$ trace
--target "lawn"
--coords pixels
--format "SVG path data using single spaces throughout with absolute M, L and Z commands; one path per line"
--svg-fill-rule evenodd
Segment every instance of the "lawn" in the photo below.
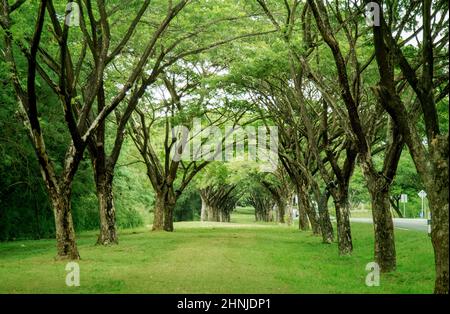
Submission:
M 247 211 L 241 211 L 233 215 L 231 224 L 190 222 L 175 223 L 176 232 L 170 233 L 151 233 L 147 228 L 120 231 L 120 245 L 112 247 L 95 246 L 95 232 L 78 234 L 78 244 L 82 259 L 79 263 L 81 276 L 80 287 L 66 287 L 65 282 L 65 262 L 53 260 L 55 253 L 54 240 L 0 242 L 0 293 L 303 293 L 432 293 L 434 281 L 434 263 L 431 243 L 425 232 L 396 230 L 398 268 L 396 272 L 382 275 L 379 288 L 365 286 L 366 264 L 372 261 L 373 251 L 373 232 L 371 224 L 353 224 L 354 253 L 348 257 L 338 257 L 336 243 L 329 245 L 322 244 L 321 239 L 308 232 L 299 232 L 296 228 L 269 224 L 253 223 L 253 216 Z

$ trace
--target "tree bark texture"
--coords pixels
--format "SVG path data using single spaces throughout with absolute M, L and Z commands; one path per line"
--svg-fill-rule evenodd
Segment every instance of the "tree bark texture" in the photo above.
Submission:
M 70 198 L 71 192 L 71 188 L 67 187 L 62 193 L 58 194 L 55 193 L 51 195 L 51 198 L 54 211 L 56 231 L 57 253 L 57 259 L 61 259 L 78 260 L 80 257 L 77 247 L 75 237 L 75 233 L 71 211 L 71 203 Z
M 334 199 L 335 209 L 336 211 L 337 229 L 338 242 L 339 252 L 340 255 L 347 255 L 352 253 L 353 249 L 351 230 L 350 219 L 350 211 L 348 199 L 348 193 L 346 189 L 345 189 L 338 192 L 338 195 Z
M 325 190 L 320 197 L 319 201 L 318 202 L 319 218 L 321 231 L 322 231 L 322 235 L 323 243 L 331 244 L 334 240 L 334 235 L 333 228 L 330 217 L 328 207 L 328 202 L 330 195 L 329 189 L 325 189 Z

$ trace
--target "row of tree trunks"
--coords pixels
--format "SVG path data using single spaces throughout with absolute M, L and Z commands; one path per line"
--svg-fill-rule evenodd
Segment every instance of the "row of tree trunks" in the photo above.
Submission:
M 273 221 L 273 208 L 275 204 L 273 200 L 269 195 L 265 194 L 261 191 L 256 190 L 251 193 L 250 197 L 250 201 L 251 205 L 255 208 L 255 219 L 258 223 L 259 221 L 268 222 Z
M 207 215 L 203 221 L 220 222 L 230 222 L 231 218 L 230 213 L 224 211 L 219 208 L 211 206 L 207 206 Z
M 208 215 L 205 220 L 201 220 L 203 221 L 220 222 L 230 222 L 231 220 L 231 218 L 230 213 L 221 211 L 220 209 L 212 207 L 208 207 Z
M 255 221 L 260 222 L 269 222 L 273 221 L 273 213 L 272 209 L 266 209 L 268 210 L 260 211 L 256 211 L 255 209 Z
M 230 222 L 231 220 L 230 212 L 223 212 L 223 210 L 220 214 L 220 221 L 223 222 Z
M 278 223 L 282 223 L 282 224 L 286 223 L 286 214 L 288 214 L 288 211 L 292 209 L 291 202 L 292 193 L 290 192 L 290 188 L 287 183 L 285 177 L 282 177 L 286 174 L 282 172 L 281 173 L 279 169 L 276 173 L 282 184 L 277 185 L 267 181 L 262 180 L 261 184 L 265 191 L 269 193 L 275 203 L 275 219 Z
M 308 118 L 311 114 L 307 109 L 305 102 L 304 95 L 303 76 L 306 71 L 309 75 L 309 79 L 317 78 L 317 72 L 313 76 L 311 69 L 304 68 L 307 64 L 306 60 L 308 56 L 299 54 L 298 50 L 291 48 L 291 61 L 297 61 L 298 64 L 291 63 L 291 72 L 293 81 L 295 86 L 295 100 L 289 115 L 298 106 L 302 124 L 302 129 L 306 128 L 307 138 L 309 143 L 308 148 L 315 155 L 319 172 L 327 185 L 333 182 L 332 177 L 328 172 L 320 155 L 319 149 L 320 135 L 323 136 L 322 145 L 327 154 L 328 161 L 331 163 L 334 176 L 339 176 L 339 180 L 338 185 L 348 182 L 354 168 L 356 156 L 355 150 L 346 146 L 347 157 L 344 163 L 344 167 L 340 168 L 336 158 L 339 154 L 331 151 L 328 138 L 327 105 L 325 100 L 324 103 L 325 109 L 322 115 L 322 129 L 319 133 L 314 128 L 314 123 Z M 341 255 L 349 254 L 352 250 L 352 246 L 349 216 L 348 195 L 337 198 L 337 189 L 333 187 L 333 198 L 337 204 L 336 209 L 338 228 L 339 251 Z M 324 200 L 320 195 L 320 191 L 312 183 L 312 188 L 316 190 L 315 193 L 319 209 L 319 218 L 314 218 L 315 214 L 310 216 L 317 227 L 320 223 L 320 229 L 324 243 L 331 243 L 333 240 L 333 231 L 326 203 L 330 194 L 326 194 Z M 309 1 L 304 7 L 302 20 L 305 16 L 308 21 L 303 20 L 303 39 L 306 44 L 307 51 L 312 47 L 311 42 L 312 35 L 310 26 L 313 15 L 316 20 L 319 20 L 317 24 L 323 37 L 327 37 L 324 30 L 330 31 L 332 27 L 324 27 L 322 20 L 318 18 L 317 10 L 313 2 Z M 286 158 L 281 158 L 283 164 L 294 182 L 301 182 L 305 177 L 309 180 L 312 176 L 308 174 L 308 166 L 297 160 L 298 164 L 292 167 L 290 161 Z M 281 26 L 276 21 L 264 1 L 257 1 L 277 29 Z M 300 229 L 307 229 L 306 219 L 300 219 L 299 224 Z M 290 35 L 283 36 L 289 47 L 294 47 L 290 42 Z M 336 45 L 330 45 L 334 56 L 337 54 Z M 326 96 L 326 89 L 319 88 L 321 92 Z M 334 96 L 327 98 L 329 99 L 334 99 Z M 316 85 L 321 85 L 316 80 Z M 326 41 L 330 44 L 330 40 Z
M 235 191 L 235 186 L 224 184 L 220 184 L 216 186 L 210 186 L 200 190 L 200 196 L 202 200 L 202 204 L 201 215 L 202 221 L 230 222 L 231 218 L 230 214 L 236 206 L 237 202 L 239 198 Z
M 371 145 L 376 135 L 366 127 L 364 119 L 359 110 L 358 95 L 354 94 L 351 87 L 351 81 L 357 78 L 349 79 L 349 66 L 358 67 L 358 57 L 355 49 L 350 49 L 351 56 L 348 63 L 341 50 L 340 45 L 330 27 L 330 20 L 324 1 L 308 0 L 308 4 L 311 9 L 318 28 L 322 37 L 332 52 L 338 74 L 338 80 L 341 92 L 341 97 L 346 107 L 349 125 L 354 136 L 352 140 L 359 155 L 360 162 L 372 199 L 375 234 L 375 241 L 383 241 L 375 244 L 375 258 L 384 272 L 396 269 L 392 258 L 395 257 L 395 250 L 393 230 L 390 226 L 392 222 L 389 209 L 389 188 L 382 189 L 380 184 L 383 177 L 388 185 L 393 181 L 398 163 L 397 157 L 402 150 L 403 143 L 395 126 L 389 128 L 388 139 L 389 143 L 386 145 L 383 169 L 380 173 L 375 167 L 371 150 Z M 345 216 L 348 212 L 348 196 L 343 200 L 335 200 L 337 216 Z M 394 67 L 389 66 L 383 69 L 385 75 L 394 76 Z M 372 117 L 371 126 L 380 116 L 375 109 Z M 391 63 L 392 55 L 383 55 L 383 62 Z M 384 190 L 387 194 L 387 202 L 378 193 Z M 390 100 L 379 97 L 379 103 L 386 107 L 383 103 Z M 351 44 L 356 45 L 357 36 Z M 379 55 L 376 60 L 380 60 Z M 388 208 L 384 207 L 386 203 Z

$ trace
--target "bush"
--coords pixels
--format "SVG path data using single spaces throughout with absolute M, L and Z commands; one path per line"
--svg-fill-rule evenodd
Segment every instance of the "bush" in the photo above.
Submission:
M 174 211 L 174 221 L 196 221 L 200 220 L 201 203 L 201 199 L 199 193 L 196 189 L 188 187 L 185 192 L 181 195 L 177 201 Z

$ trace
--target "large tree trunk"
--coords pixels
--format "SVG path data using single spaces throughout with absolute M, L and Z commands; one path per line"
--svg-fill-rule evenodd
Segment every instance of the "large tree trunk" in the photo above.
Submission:
M 170 201 L 165 205 L 164 218 L 164 231 L 172 232 L 174 230 L 173 223 L 174 218 L 174 213 L 175 203 Z
M 152 231 L 160 231 L 164 230 L 164 219 L 165 197 L 162 192 L 157 192 L 156 195 L 154 210 L 154 217 L 153 222 Z
M 307 215 L 314 235 L 320 235 L 320 228 L 317 215 L 315 209 L 313 208 L 308 195 L 307 189 L 304 185 L 300 187 L 299 200 L 299 208 L 301 204 L 301 206 L 305 211 Z
M 449 170 L 449 151 L 448 136 L 438 136 L 432 143 L 432 147 L 433 171 L 435 175 L 428 180 L 424 180 L 429 196 L 428 197 L 431 215 L 431 237 L 434 250 L 435 258 L 436 277 L 435 282 L 435 294 L 449 294 L 449 178 L 448 174 Z
M 100 226 L 100 233 L 98 237 L 97 244 L 101 245 L 105 245 L 118 244 L 118 238 L 116 228 L 116 215 L 113 196 L 113 179 L 112 175 L 105 174 L 98 177 L 97 182 L 97 195 L 99 204 Z
M 449 284 L 449 207 L 448 200 L 439 204 L 439 200 L 435 201 L 430 199 L 430 208 L 432 213 L 431 222 L 432 229 L 431 230 L 431 237 L 434 250 L 436 274 L 435 285 L 435 294 L 448 294 Z
M 105 136 L 106 122 L 102 121 L 99 125 L 95 133 L 89 141 L 87 147 L 89 152 L 93 169 L 96 186 L 96 190 L 98 201 L 98 206 L 100 222 L 100 232 L 97 241 L 97 245 L 107 245 L 118 244 L 118 238 L 116 230 L 116 216 L 113 197 L 113 185 L 114 167 L 118 157 L 111 159 L 106 156 L 105 147 Z M 105 92 L 102 83 L 99 89 L 97 98 L 98 102 L 98 112 L 102 111 L 105 105 Z
M 392 217 L 390 210 L 389 193 L 389 186 L 383 186 L 371 191 L 372 207 L 373 222 L 375 237 L 375 262 L 379 264 L 381 272 L 388 272 L 396 270 L 396 255 L 394 235 L 394 227 Z
M 329 213 L 328 208 L 328 201 L 330 194 L 329 190 L 325 189 L 324 193 L 320 196 L 320 198 L 318 202 L 319 218 L 322 235 L 323 241 L 323 243 L 331 244 L 334 240 L 333 227 L 331 222 Z
M 420 78 L 410 71 L 411 67 L 404 57 L 400 48 L 390 34 L 384 32 L 385 27 L 373 27 L 377 61 L 380 77 L 380 88 L 376 88 L 380 98 L 385 100 L 382 104 L 398 126 L 405 140 L 418 172 L 429 195 L 432 225 L 431 236 L 435 254 L 436 279 L 435 284 L 435 293 L 442 294 L 448 294 L 449 284 L 449 244 L 448 240 L 449 232 L 449 178 L 448 174 L 449 154 L 449 145 L 448 130 L 445 135 L 441 133 L 436 106 L 434 79 L 433 31 L 431 14 L 432 1 L 423 1 L 422 10 L 424 29 L 423 36 L 423 55 L 418 57 L 423 60 L 424 68 L 421 72 Z M 394 52 L 403 74 L 413 88 L 421 105 L 428 143 L 424 146 L 422 134 L 416 127 L 417 119 L 407 114 L 407 110 L 395 88 L 395 81 L 392 67 L 387 58 L 390 52 Z M 380 21 L 384 21 L 383 15 Z
M 55 223 L 55 228 L 57 247 L 57 259 L 63 259 L 76 260 L 80 258 L 75 239 L 75 233 L 71 209 L 71 199 L 73 178 L 82 156 L 81 151 L 77 151 L 73 145 L 69 149 L 66 155 L 65 168 L 61 176 L 61 183 L 59 183 L 52 165 L 49 162 L 48 156 L 46 155 L 42 137 L 38 146 L 41 149 L 36 149 L 37 154 L 41 167 L 41 171 L 53 208 Z
M 176 197 L 172 187 L 165 187 L 156 193 L 156 197 L 154 211 L 154 218 L 152 230 L 155 231 L 162 231 L 162 230 L 170 232 L 174 231 L 173 224 L 173 220 L 174 210 L 176 202 Z
M 351 254 L 353 249 L 351 231 L 350 221 L 349 214 L 349 209 L 348 194 L 345 189 L 344 191 L 340 191 L 334 200 L 335 207 L 336 211 L 337 229 L 338 242 L 339 252 L 340 255 L 346 255 Z
M 75 239 L 75 234 L 71 210 L 71 187 L 64 188 L 60 194 L 52 193 L 51 198 L 54 211 L 56 231 L 57 251 L 57 259 L 79 260 L 80 258 Z
M 303 231 L 305 231 L 309 230 L 309 223 L 308 216 L 304 207 L 302 203 L 300 202 L 298 203 L 299 221 L 299 229 Z
M 448 144 L 435 142 L 436 147 L 433 154 L 440 156 L 434 156 L 435 160 L 441 160 L 441 163 L 434 161 L 434 171 L 435 173 L 434 180 L 424 181 L 427 188 L 431 217 L 431 238 L 434 250 L 435 258 L 436 277 L 435 282 L 435 294 L 448 294 L 449 290 L 449 188 L 448 165 Z
M 302 195 L 301 197 L 302 192 L 300 188 L 298 186 L 297 189 L 297 196 L 298 202 L 297 207 L 298 205 L 299 221 L 299 229 L 303 231 L 305 231 L 309 230 L 309 222 L 307 214 L 306 209 L 303 204 L 301 200 Z
M 399 132 L 395 124 L 391 124 L 388 139 L 388 146 L 384 158 L 383 170 L 379 172 L 375 169 L 370 156 L 362 157 L 361 167 L 366 180 L 368 189 L 371 196 L 373 222 L 375 237 L 374 250 L 375 260 L 378 264 L 382 272 L 390 272 L 396 270 L 396 254 L 394 234 L 394 228 L 392 216 L 390 209 L 390 188 L 394 180 L 401 154 L 404 146 L 402 137 Z

